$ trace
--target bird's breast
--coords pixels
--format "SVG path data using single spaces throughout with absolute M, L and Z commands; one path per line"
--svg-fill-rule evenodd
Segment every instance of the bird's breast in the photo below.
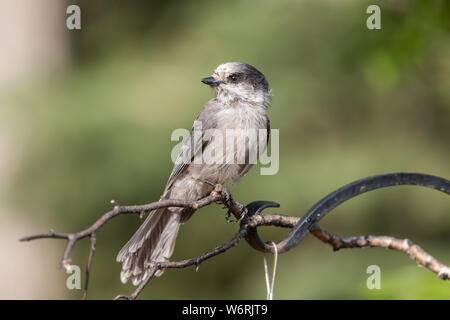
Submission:
M 267 118 L 265 109 L 261 107 L 248 104 L 236 104 L 218 112 L 217 117 L 217 128 L 234 129 L 239 129 L 243 130 L 252 129 L 266 129 L 267 123 Z
M 265 150 L 267 143 L 267 117 L 264 109 L 253 106 L 239 105 L 220 110 L 216 115 L 217 123 L 215 128 L 209 132 L 205 133 L 206 138 L 209 142 L 203 152 L 204 166 L 200 169 L 201 175 L 208 176 L 217 183 L 230 183 L 239 180 L 257 161 L 261 153 Z

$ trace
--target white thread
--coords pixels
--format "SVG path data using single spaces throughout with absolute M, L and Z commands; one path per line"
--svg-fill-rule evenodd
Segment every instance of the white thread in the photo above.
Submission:
M 267 292 L 267 300 L 273 300 L 273 292 L 275 277 L 277 265 L 278 255 L 278 249 L 276 244 L 272 241 L 271 242 L 274 248 L 275 253 L 274 254 L 274 260 L 273 267 L 272 280 L 270 285 L 269 282 L 269 275 L 266 257 L 264 254 L 264 267 L 266 284 Z

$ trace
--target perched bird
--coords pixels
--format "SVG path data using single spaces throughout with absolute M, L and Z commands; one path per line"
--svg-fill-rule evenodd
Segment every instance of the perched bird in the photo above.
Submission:
M 266 113 L 271 100 L 271 92 L 265 76 L 254 67 L 241 62 L 230 62 L 218 66 L 212 75 L 200 81 L 215 89 L 216 97 L 205 104 L 194 124 L 193 130 L 183 144 L 161 199 L 174 199 L 197 200 L 209 194 L 213 188 L 207 182 L 218 184 L 235 183 L 246 174 L 266 147 L 270 126 L 269 120 Z M 190 208 L 169 207 L 157 209 L 151 212 L 137 231 L 121 250 L 117 256 L 117 261 L 122 263 L 121 281 L 124 283 L 131 277 L 135 286 L 145 279 L 153 272 L 154 263 L 168 261 L 172 254 L 180 225 L 186 222 L 191 216 L 194 210 Z M 254 132 L 264 132 L 264 138 L 257 134 L 258 139 L 254 140 Z M 158 270 L 154 275 L 160 276 L 164 270 Z M 235 145 L 230 149 L 230 141 Z M 228 131 L 233 133 L 229 139 Z

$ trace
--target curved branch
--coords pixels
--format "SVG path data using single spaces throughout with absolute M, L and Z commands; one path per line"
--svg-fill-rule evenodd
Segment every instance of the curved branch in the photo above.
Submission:
M 78 241 L 86 237 L 91 237 L 91 246 L 87 266 L 83 299 L 86 298 L 90 270 L 95 250 L 96 238 L 96 232 L 107 222 L 118 215 L 131 213 L 143 215 L 147 212 L 164 207 L 188 207 L 196 210 L 215 202 L 223 203 L 230 213 L 234 215 L 240 224 L 240 229 L 232 239 L 223 245 L 211 250 L 200 256 L 182 261 L 155 263 L 152 273 L 148 275 L 131 296 L 118 295 L 115 299 L 135 299 L 152 278 L 157 270 L 168 268 L 183 268 L 194 265 L 198 268 L 201 262 L 224 252 L 236 245 L 244 237 L 253 248 L 265 252 L 272 252 L 274 248 L 265 244 L 260 238 L 257 232 L 257 227 L 264 226 L 274 226 L 292 228 L 287 235 L 277 246 L 279 253 L 285 252 L 297 245 L 310 232 L 322 241 L 331 245 L 334 250 L 345 248 L 380 247 L 397 250 L 407 254 L 421 265 L 429 269 L 445 280 L 450 278 L 450 269 L 427 253 L 421 248 L 408 240 L 401 240 L 386 236 L 362 236 L 345 238 L 339 237 L 319 227 L 316 223 L 335 207 L 351 198 L 368 191 L 384 187 L 396 185 L 418 185 L 432 188 L 450 194 L 450 182 L 445 179 L 428 175 L 413 173 L 391 173 L 362 179 L 347 185 L 333 192 L 318 202 L 301 218 L 282 215 L 259 215 L 263 210 L 270 207 L 280 207 L 277 203 L 266 201 L 259 201 L 253 202 L 246 206 L 234 201 L 229 191 L 221 185 L 215 185 L 213 190 L 205 197 L 196 201 L 177 200 L 169 199 L 143 205 L 119 206 L 115 200 L 110 201 L 114 206 L 113 210 L 106 213 L 88 228 L 76 233 L 51 233 L 32 235 L 19 240 L 28 241 L 45 238 L 62 239 L 68 240 L 61 264 L 66 268 L 70 268 L 71 254 L 73 248 Z
M 450 194 L 450 181 L 443 178 L 430 175 L 415 173 L 389 173 L 365 178 L 348 184 L 329 194 L 318 202 L 311 208 L 307 212 L 281 241 L 277 243 L 278 253 L 283 253 L 298 245 L 301 241 L 308 233 L 310 228 L 319 221 L 329 212 L 344 202 L 354 197 L 369 191 L 390 186 L 403 185 L 416 185 L 430 188 Z M 274 253 L 274 247 L 266 244 L 259 238 L 257 231 L 252 229 L 247 239 L 252 247 L 260 251 Z
M 309 232 L 324 242 L 330 244 L 333 248 L 334 251 L 345 248 L 353 248 L 376 247 L 395 250 L 404 253 L 419 264 L 433 272 L 442 280 L 450 280 L 450 268 L 433 257 L 419 246 L 413 243 L 408 239 L 400 239 L 389 236 L 365 236 L 339 237 L 315 224 Z
M 226 251 L 234 246 L 236 246 L 241 239 L 247 234 L 248 229 L 242 226 L 239 231 L 235 235 L 232 239 L 221 246 L 215 248 L 197 257 L 180 261 L 172 261 L 155 263 L 152 273 L 148 275 L 132 295 L 128 296 L 124 295 L 119 295 L 114 298 L 114 300 L 125 299 L 130 300 L 134 300 L 153 277 L 158 270 L 168 268 L 183 268 L 195 265 L 197 272 L 202 262 Z
M 334 251 L 344 248 L 352 248 L 375 247 L 390 249 L 402 252 L 406 254 L 420 265 L 435 273 L 442 280 L 450 280 L 450 268 L 437 260 L 420 247 L 407 239 L 402 240 L 387 236 L 370 236 L 340 237 L 316 225 L 310 229 L 310 233 L 325 243 L 330 244 Z M 114 298 L 115 300 L 124 299 L 132 300 L 136 298 L 153 277 L 157 270 L 168 268 L 183 268 L 196 265 L 196 272 L 200 265 L 200 263 L 219 254 L 223 253 L 234 246 L 244 237 L 248 237 L 250 231 L 261 226 L 274 226 L 287 228 L 291 228 L 297 224 L 301 218 L 277 214 L 258 215 L 248 217 L 248 223 L 242 226 L 236 235 L 229 241 L 223 245 L 207 252 L 200 256 L 180 261 L 172 261 L 161 263 L 156 263 L 153 271 L 130 296 L 124 295 L 119 295 Z M 256 202 L 263 206 L 260 206 L 257 213 L 261 213 L 263 209 L 274 206 L 264 206 L 264 202 Z M 252 203 L 252 208 L 258 208 L 256 203 Z
M 115 200 L 110 200 L 114 206 L 113 210 L 106 213 L 89 227 L 79 232 L 73 233 L 56 233 L 52 231 L 48 233 L 34 235 L 21 238 L 20 241 L 29 241 L 48 238 L 57 239 L 64 239 L 68 240 L 63 256 L 62 260 L 58 267 L 62 266 L 68 271 L 70 267 L 71 257 L 71 253 L 76 243 L 83 238 L 90 237 L 91 241 L 91 245 L 86 272 L 86 277 L 83 295 L 83 299 L 86 299 L 88 285 L 89 275 L 95 249 L 96 237 L 95 233 L 107 222 L 113 218 L 121 214 L 140 214 L 141 216 L 148 212 L 158 208 L 169 207 L 189 207 L 195 210 L 221 200 L 229 205 L 230 209 L 237 210 L 238 206 L 231 198 L 230 192 L 220 185 L 216 185 L 209 195 L 196 201 L 192 201 L 171 199 L 163 200 L 143 205 L 120 206 Z
M 336 251 L 346 248 L 353 248 L 376 247 L 395 250 L 404 253 L 419 264 L 433 272 L 442 280 L 450 280 L 450 268 L 436 259 L 420 247 L 412 242 L 408 239 L 400 239 L 389 236 L 378 236 L 368 235 L 345 237 L 338 236 L 328 231 L 316 224 L 311 227 L 310 233 L 323 242 L 330 245 Z M 262 226 L 275 226 L 289 228 L 294 227 L 301 218 L 275 214 L 268 214 L 266 215 L 259 215 L 252 218 L 251 224 L 252 228 Z

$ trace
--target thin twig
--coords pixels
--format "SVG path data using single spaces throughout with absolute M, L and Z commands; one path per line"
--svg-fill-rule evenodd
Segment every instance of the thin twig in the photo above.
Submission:
M 376 247 L 395 250 L 406 254 L 420 265 L 435 273 L 442 280 L 450 280 L 450 268 L 436 259 L 420 247 L 412 242 L 408 239 L 400 239 L 389 236 L 364 236 L 342 237 L 333 234 L 317 225 L 314 225 L 310 232 L 325 243 L 327 243 L 331 245 L 334 251 L 345 248 L 353 248 Z
M 153 277 L 157 271 L 159 269 L 153 269 L 150 275 L 143 280 L 135 291 L 129 296 L 121 294 L 117 295 L 113 300 L 135 300 L 138 295 L 139 295 L 148 283 Z
M 82 299 L 85 300 L 87 296 L 88 285 L 90 272 L 92 262 L 96 247 L 96 236 L 95 232 L 93 233 L 92 233 L 90 237 L 91 241 L 90 253 L 89 254 L 88 261 L 86 269 L 86 276 L 84 290 Z
M 148 276 L 144 278 L 144 280 L 134 292 L 129 296 L 123 295 L 119 295 L 114 298 L 114 300 L 125 299 L 132 300 L 136 298 L 143 289 L 154 276 L 156 272 L 161 269 L 176 268 L 184 268 L 195 265 L 198 268 L 202 262 L 215 256 L 220 254 L 237 245 L 241 239 L 245 236 L 247 232 L 247 228 L 241 227 L 239 231 L 235 235 L 233 238 L 224 244 L 209 251 L 197 257 L 180 261 L 171 261 L 155 263 L 152 273 Z
M 113 210 L 106 213 L 88 228 L 76 233 L 56 233 L 52 232 L 48 233 L 29 236 L 21 238 L 20 241 L 30 241 L 38 239 L 50 238 L 59 239 L 66 239 L 68 242 L 60 266 L 67 268 L 70 266 L 72 249 L 78 241 L 86 237 L 91 237 L 107 222 L 118 215 L 123 214 L 140 214 L 143 212 L 165 207 L 189 207 L 196 210 L 212 203 L 226 198 L 229 193 L 226 189 L 219 185 L 217 185 L 208 196 L 196 201 L 169 199 L 159 201 L 143 205 L 119 206 L 115 200 L 110 201 L 114 206 Z

